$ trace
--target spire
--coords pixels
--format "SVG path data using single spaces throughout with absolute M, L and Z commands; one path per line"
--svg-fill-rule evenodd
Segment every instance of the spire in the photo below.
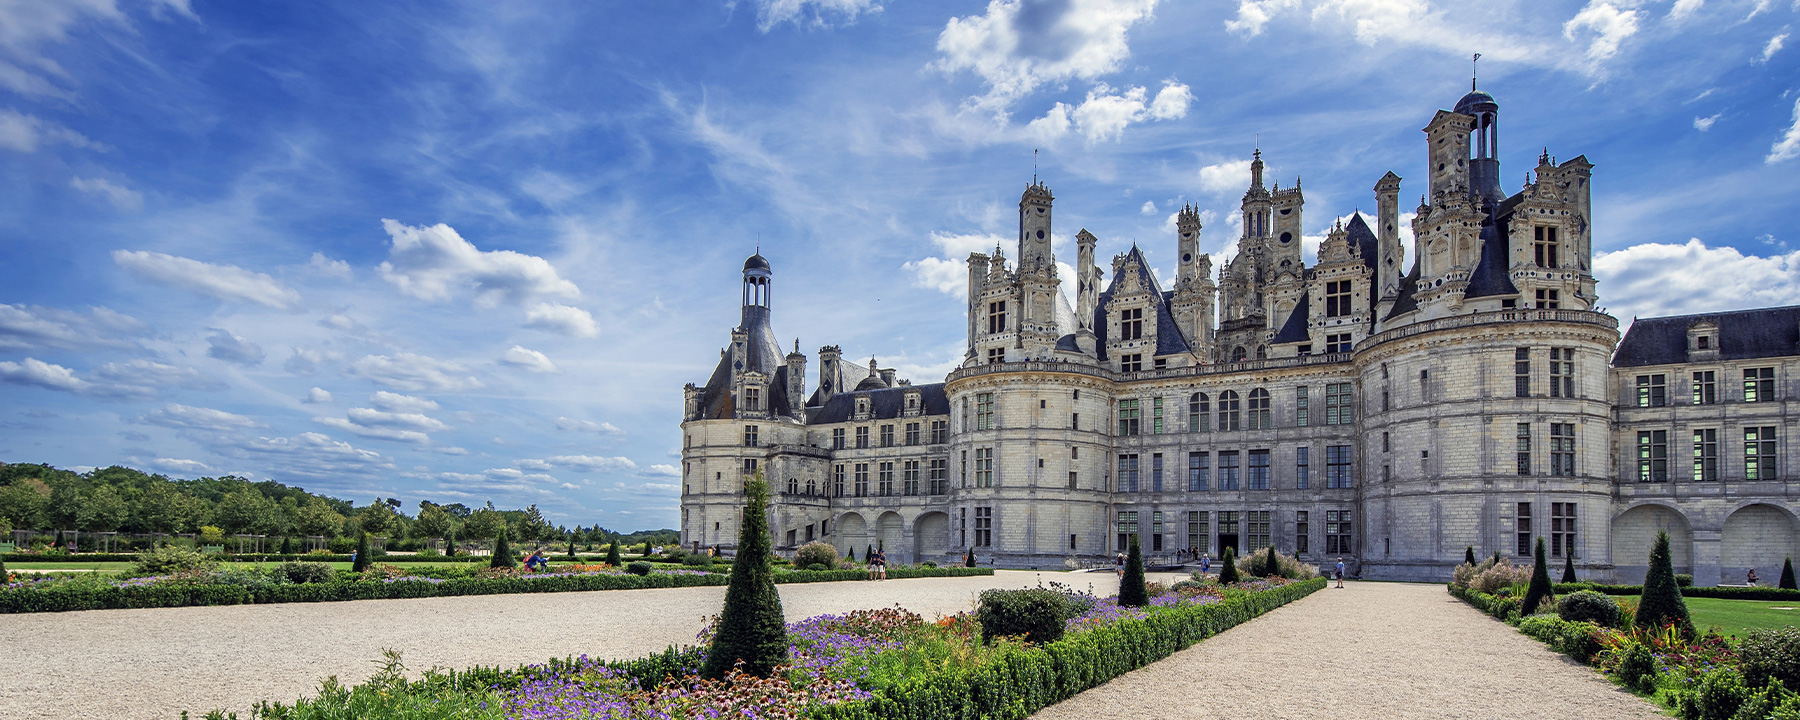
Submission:
M 1252 174 L 1251 185 L 1251 189 L 1260 189 L 1264 187 L 1263 176 L 1264 164 L 1260 157 L 1260 149 L 1258 146 L 1253 153 L 1253 161 L 1251 165 L 1251 170 Z
M 1472 60 L 1471 93 L 1477 90 L 1477 80 L 1478 61 L 1481 56 L 1481 53 L 1474 53 Z

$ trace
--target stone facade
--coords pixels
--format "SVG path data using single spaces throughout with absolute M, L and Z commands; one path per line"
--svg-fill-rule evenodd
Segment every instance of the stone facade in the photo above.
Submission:
M 1769 578 L 1800 541 L 1800 497 L 1788 487 L 1800 462 L 1788 437 L 1800 411 L 1800 307 L 1638 320 L 1622 341 L 1616 320 L 1598 309 L 1591 267 L 1590 163 L 1582 157 L 1558 163 L 1545 152 L 1523 190 L 1508 197 L 1498 187 L 1497 102 L 1474 90 L 1425 126 L 1430 179 L 1412 226 L 1418 252 L 1408 271 L 1398 230 L 1400 177 L 1389 171 L 1376 182 L 1374 228 L 1360 214 L 1331 228 L 1311 268 L 1301 253 L 1302 186 L 1265 188 L 1260 151 L 1253 159 L 1237 255 L 1214 276 L 1212 260 L 1197 251 L 1203 227 L 1192 207 L 1177 216 L 1177 277 L 1166 291 L 1137 247 L 1112 259 L 1110 283 L 1094 257 L 1097 237 L 1078 231 L 1074 307 L 1066 300 L 1050 244 L 1054 195 L 1035 180 L 1022 194 L 1016 267 L 998 249 L 970 255 L 965 361 L 941 383 L 914 385 L 878 365 L 852 366 L 834 345 L 819 349 L 818 389 L 805 393 L 807 356 L 781 352 L 770 326 L 770 264 L 758 254 L 745 263 L 744 314 L 708 383 L 685 388 L 681 535 L 687 544 L 730 547 L 737 539 L 743 477 L 761 471 L 778 494 L 769 520 L 778 549 L 821 539 L 858 555 L 880 546 L 893 562 L 956 562 L 971 548 L 984 564 L 1048 569 L 1105 563 L 1135 535 L 1150 556 L 1278 549 L 1321 564 L 1344 558 L 1362 577 L 1442 581 L 1465 550 L 1527 557 L 1537 537 L 1547 538 L 1557 564 L 1569 553 L 1585 578 L 1639 580 L 1655 531 L 1671 533 L 1677 566 L 1703 584 L 1739 581 L 1749 567 Z

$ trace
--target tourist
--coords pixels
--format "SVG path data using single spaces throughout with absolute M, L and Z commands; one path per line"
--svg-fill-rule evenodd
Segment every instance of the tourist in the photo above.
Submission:
M 878 549 L 876 555 L 878 562 L 877 566 L 878 580 L 887 580 L 886 569 L 887 562 L 884 550 Z
M 1210 556 L 1207 554 L 1203 554 L 1200 563 L 1200 571 L 1203 575 L 1210 574 L 1211 565 Z
M 1126 556 L 1122 553 L 1116 554 L 1114 559 L 1115 563 L 1115 570 L 1117 575 L 1122 579 L 1124 572 L 1124 567 L 1126 560 Z
M 1335 588 L 1340 589 L 1344 587 L 1343 582 L 1345 571 L 1345 564 L 1341 556 L 1335 565 L 1334 575 L 1336 582 Z
M 1758 585 L 1758 577 L 1754 568 L 1748 569 L 1747 578 L 1747 584 L 1753 587 Z
M 547 559 L 543 556 L 541 548 L 537 548 L 527 557 L 524 563 L 527 571 L 543 571 L 547 569 Z

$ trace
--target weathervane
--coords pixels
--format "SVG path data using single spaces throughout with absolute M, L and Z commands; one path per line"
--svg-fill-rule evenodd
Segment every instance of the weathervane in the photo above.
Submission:
M 1478 66 L 1478 61 L 1481 56 L 1481 53 L 1473 53 L 1472 66 L 1471 89 L 1472 92 L 1476 90 L 1476 81 Z

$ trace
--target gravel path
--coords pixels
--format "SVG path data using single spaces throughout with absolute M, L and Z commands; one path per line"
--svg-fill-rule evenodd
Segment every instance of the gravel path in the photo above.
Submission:
M 692 643 L 705 618 L 720 612 L 724 587 L 707 587 L 342 602 L 0 615 L 0 718 L 97 718 L 173 720 L 183 710 L 202 712 L 218 706 L 243 711 L 259 699 L 289 700 L 315 692 L 321 679 L 334 675 L 348 684 L 368 678 L 383 648 L 399 649 L 410 669 L 483 665 L 515 666 L 571 655 L 617 658 L 639 657 L 675 644 Z M 825 613 L 900 605 L 928 617 L 970 609 L 974 597 L 985 588 L 1034 586 L 1043 577 L 1109 595 L 1118 590 L 1112 573 L 1073 574 L 1001 571 L 994 576 L 780 585 L 779 589 L 789 621 Z
M 1325 590 L 1037 713 L 1038 720 L 1257 718 L 1332 718 L 1363 719 L 1467 717 L 1490 718 L 1537 717 L 1567 710 L 1584 719 L 1665 718 L 1653 705 L 1610 684 L 1603 677 L 1449 596 L 1442 585 L 1347 583 L 1344 592 Z

